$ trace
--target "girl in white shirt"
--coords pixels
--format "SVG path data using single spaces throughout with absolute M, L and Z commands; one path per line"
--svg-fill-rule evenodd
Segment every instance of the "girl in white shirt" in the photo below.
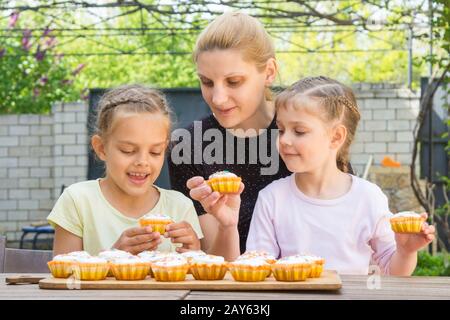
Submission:
M 297 82 L 278 96 L 276 100 L 277 124 L 279 131 L 278 146 L 280 154 L 292 175 L 273 182 L 260 192 L 254 211 L 247 242 L 247 250 L 264 250 L 277 257 L 281 257 L 301 253 L 309 253 L 321 256 L 326 260 L 326 268 L 349 274 L 367 274 L 372 263 L 378 266 L 383 274 L 400 275 L 411 275 L 417 263 L 417 251 L 431 242 L 434 238 L 434 227 L 423 223 L 421 234 L 394 234 L 390 226 L 389 218 L 393 216 L 389 209 L 387 198 L 377 185 L 347 173 L 349 149 L 354 137 L 360 116 L 355 97 L 351 89 L 336 81 L 325 77 L 308 77 Z M 425 220 L 427 215 L 423 213 Z

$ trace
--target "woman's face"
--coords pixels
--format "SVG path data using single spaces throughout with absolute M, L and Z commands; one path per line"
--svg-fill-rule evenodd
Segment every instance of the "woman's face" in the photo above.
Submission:
M 258 127 L 257 119 L 260 112 L 265 112 L 265 88 L 271 84 L 275 76 L 276 71 L 269 67 L 262 71 L 258 70 L 255 63 L 244 61 L 241 51 L 232 49 L 222 50 L 217 49 L 210 51 L 206 51 L 199 54 L 197 60 L 197 70 L 200 81 L 202 94 L 221 126 L 230 129 L 248 129 Z

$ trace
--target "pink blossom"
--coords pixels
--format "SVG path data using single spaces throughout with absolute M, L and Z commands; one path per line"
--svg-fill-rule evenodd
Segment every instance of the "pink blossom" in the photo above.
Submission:
M 11 13 L 8 25 L 8 28 L 13 28 L 16 24 L 18 20 L 19 16 L 20 13 L 16 11 L 16 12 Z

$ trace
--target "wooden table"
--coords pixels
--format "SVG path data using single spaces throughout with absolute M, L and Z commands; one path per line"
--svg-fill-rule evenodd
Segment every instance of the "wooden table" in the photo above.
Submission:
M 5 279 L 12 274 L 0 274 L 0 300 L 34 300 L 38 299 L 45 300 L 53 299 L 68 300 L 126 299 L 133 300 L 209 300 L 300 300 L 307 299 L 311 300 L 336 299 L 366 299 L 373 300 L 384 299 L 388 300 L 405 299 L 450 300 L 450 277 L 381 277 L 379 282 L 371 281 L 373 276 L 359 276 L 341 275 L 342 287 L 339 291 L 309 291 L 259 292 L 255 291 L 249 292 L 174 290 L 44 290 L 39 288 L 37 284 L 6 285 Z M 379 289 L 368 289 L 368 279 L 370 287 L 376 287 L 379 283 Z M 41 276 L 38 274 L 29 274 L 33 276 Z M 44 278 L 49 275 L 41 274 Z

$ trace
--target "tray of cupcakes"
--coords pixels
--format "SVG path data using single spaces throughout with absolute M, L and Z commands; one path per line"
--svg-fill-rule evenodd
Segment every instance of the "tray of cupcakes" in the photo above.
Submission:
M 296 255 L 282 258 L 278 260 L 264 252 L 250 251 L 243 254 L 232 262 L 228 262 L 221 256 L 209 255 L 201 251 L 191 251 L 183 253 L 167 253 L 155 251 L 144 251 L 137 255 L 118 250 L 103 251 L 97 256 L 92 256 L 85 252 L 74 252 L 56 256 L 48 264 L 52 276 L 39 281 L 39 287 L 43 289 L 154 289 L 207 290 L 336 290 L 342 288 L 342 282 L 337 272 L 323 269 L 325 262 L 323 258 L 311 255 Z

